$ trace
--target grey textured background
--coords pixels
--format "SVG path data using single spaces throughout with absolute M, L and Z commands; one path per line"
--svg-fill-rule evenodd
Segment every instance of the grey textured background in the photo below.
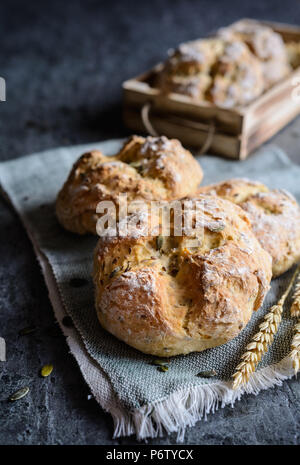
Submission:
M 0 159 L 4 160 L 55 146 L 88 142 L 127 135 L 121 120 L 120 87 L 123 80 L 150 67 L 165 56 L 165 50 L 184 40 L 191 39 L 245 16 L 300 24 L 300 3 L 291 0 L 279 1 L 196 1 L 113 1 L 109 2 L 92 1 L 48 2 L 2 0 L 0 8 L 0 73 L 7 81 L 7 103 L 0 102 Z M 44 282 L 29 241 L 18 219 L 5 202 L 0 201 L 0 333 L 7 341 L 7 363 L 0 362 L 0 444 L 135 444 L 135 439 L 113 440 L 111 417 L 104 413 L 94 400 L 87 400 L 88 390 L 55 322 Z M 299 406 L 300 390 L 298 381 L 294 379 L 277 388 L 262 392 L 258 397 L 246 396 L 232 409 L 228 406 L 187 432 L 185 442 L 191 444 L 299 444 Z M 299 163 L 300 118 L 298 118 L 273 139 L 294 161 Z M 8 404 L 7 396 L 23 384 L 30 384 L 35 400 L 29 403 L 26 398 L 16 404 Z M 52 376 L 44 380 L 38 377 L 40 366 L 51 361 L 55 367 Z M 34 323 L 38 328 L 35 334 L 20 338 L 17 330 Z M 175 436 L 153 441 L 154 445 L 175 443 Z

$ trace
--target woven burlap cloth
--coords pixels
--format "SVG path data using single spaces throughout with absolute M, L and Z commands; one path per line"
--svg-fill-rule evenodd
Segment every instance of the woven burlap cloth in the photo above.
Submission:
M 177 431 L 179 440 L 183 439 L 185 429 L 216 409 L 229 403 L 233 404 L 245 392 L 256 394 L 262 389 L 266 389 L 294 375 L 288 355 L 294 321 L 289 316 L 289 301 L 287 301 L 281 326 L 270 349 L 261 362 L 256 373 L 246 387 L 237 391 L 232 391 L 230 378 L 248 341 L 255 332 L 269 306 L 276 302 L 282 291 L 286 286 L 293 270 L 274 280 L 263 307 L 253 315 L 251 321 L 238 337 L 225 345 L 199 353 L 174 357 L 167 372 L 161 372 L 151 364 L 152 357 L 140 353 L 115 338 L 101 328 L 97 320 L 94 308 L 94 294 L 91 276 L 93 251 L 97 237 L 80 237 L 64 231 L 57 222 L 54 210 L 55 198 L 73 163 L 83 152 L 93 148 L 99 149 L 108 154 L 114 154 L 120 146 L 121 141 L 114 140 L 101 143 L 49 150 L 0 164 L 0 181 L 3 192 L 17 212 L 29 235 L 46 281 L 56 317 L 67 339 L 71 352 L 77 361 L 83 376 L 99 404 L 113 416 L 116 436 L 135 434 L 139 438 L 153 437 Z M 292 164 L 281 150 L 273 146 L 265 146 L 242 163 L 211 156 L 202 156 L 200 160 L 204 171 L 203 185 L 232 177 L 245 177 L 263 182 L 273 188 L 283 188 L 291 191 L 300 201 L 300 168 Z M 199 371 L 215 370 L 218 377 L 206 379 L 195 376 Z M 66 313 L 72 317 L 75 328 L 66 328 L 61 322 Z M 70 285 L 71 278 L 83 278 L 87 281 L 86 285 L 75 288 Z

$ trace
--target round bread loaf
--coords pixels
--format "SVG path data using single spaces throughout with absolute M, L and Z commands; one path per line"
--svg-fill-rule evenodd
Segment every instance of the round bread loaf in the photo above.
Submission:
M 232 107 L 245 104 L 252 100 L 262 93 L 264 86 L 262 66 L 260 62 L 249 50 L 245 44 L 238 40 L 227 41 L 222 38 L 212 38 L 193 41 L 180 45 L 170 57 L 157 77 L 155 85 L 165 93 L 174 92 L 187 95 L 196 100 L 207 100 L 224 107 Z
M 207 99 L 219 106 L 228 108 L 236 106 L 245 105 L 260 95 L 264 89 L 264 83 L 262 66 L 258 59 L 251 53 L 243 42 L 237 40 L 225 43 L 224 51 L 213 66 L 212 73 L 212 83 L 207 93 Z
M 170 200 L 195 193 L 198 188 L 203 176 L 202 169 L 190 152 L 184 149 L 179 141 L 175 139 L 170 140 L 165 137 L 146 137 L 132 136 L 124 145 L 117 155 L 108 157 L 96 150 L 82 155 L 74 165 L 68 178 L 58 195 L 56 205 L 56 213 L 59 221 L 65 229 L 79 234 L 96 233 L 96 224 L 98 217 L 96 209 L 98 203 L 103 200 L 110 200 L 116 203 L 120 193 L 126 193 L 128 202 L 141 199 L 148 200 Z
M 190 217 L 194 229 L 188 229 L 179 235 L 172 234 L 168 236 L 159 235 L 161 228 L 160 216 L 136 214 L 136 218 L 130 218 L 138 226 L 129 228 L 127 236 L 109 236 L 100 238 L 94 254 L 94 275 L 96 309 L 101 325 L 116 337 L 142 352 L 160 356 L 169 356 L 203 350 L 223 344 L 237 336 L 251 318 L 252 312 L 260 307 L 268 290 L 271 277 L 271 257 L 261 246 L 254 235 L 246 213 L 239 207 L 228 201 L 208 195 L 200 195 L 196 198 L 189 200 L 184 212 Z
M 275 32 L 271 27 L 262 24 L 254 20 L 242 20 L 228 27 L 220 29 L 218 32 L 219 37 L 222 37 L 226 40 L 239 40 L 246 44 L 251 52 L 259 59 L 262 65 L 264 78 L 264 86 L 266 89 L 286 76 L 291 70 L 285 45 L 281 35 Z
M 224 42 L 219 39 L 212 38 L 192 41 L 181 44 L 171 55 L 164 65 L 163 69 L 158 75 L 155 85 L 164 93 L 169 93 L 173 92 L 181 94 L 187 95 L 197 100 L 204 100 L 206 92 L 212 83 L 212 78 L 210 75 L 211 66 L 215 63 L 217 59 L 224 51 Z
M 262 246 L 272 257 L 273 277 L 277 276 L 283 273 L 300 260 L 300 208 L 294 197 L 286 191 L 278 189 L 271 190 L 262 183 L 251 181 L 247 179 L 231 179 L 226 181 L 200 188 L 199 192 L 217 195 L 238 205 L 247 212 L 252 224 L 253 231 Z

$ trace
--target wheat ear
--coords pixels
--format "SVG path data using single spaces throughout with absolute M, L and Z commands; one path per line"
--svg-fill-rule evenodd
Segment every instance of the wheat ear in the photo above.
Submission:
M 291 349 L 292 349 L 289 355 L 289 356 L 292 360 L 295 374 L 299 371 L 300 367 L 300 318 L 297 323 L 294 327 L 294 329 L 295 333 L 291 343 Z
M 300 317 L 300 274 L 299 274 L 296 281 L 293 297 L 293 299 L 290 311 L 292 317 Z
M 293 275 L 293 276 L 286 290 L 277 303 L 271 307 L 268 313 L 264 317 L 264 321 L 259 326 L 259 330 L 252 338 L 251 342 L 246 347 L 246 352 L 241 356 L 241 361 L 236 368 L 235 372 L 233 375 L 234 380 L 233 383 L 233 389 L 237 389 L 240 385 L 245 384 L 249 381 L 251 375 L 255 370 L 262 357 L 267 351 L 272 342 L 277 331 L 282 318 L 283 308 L 286 299 L 292 287 L 296 277 L 300 270 L 299 266 Z
M 299 371 L 300 367 L 300 273 L 297 278 L 294 292 L 293 299 L 290 311 L 291 316 L 298 318 L 298 320 L 294 327 L 294 335 L 291 344 L 291 351 L 289 356 L 292 360 L 294 370 L 295 374 Z

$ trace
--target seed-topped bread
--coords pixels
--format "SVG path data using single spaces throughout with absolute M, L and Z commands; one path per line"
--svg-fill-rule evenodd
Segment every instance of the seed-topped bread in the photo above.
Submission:
M 188 228 L 179 235 L 175 235 L 174 222 L 170 236 L 161 236 L 160 216 L 137 214 L 134 222 L 138 227 L 129 228 L 127 236 L 101 237 L 94 254 L 94 281 L 96 292 L 96 309 L 100 323 L 106 330 L 133 347 L 143 352 L 160 356 L 169 356 L 203 350 L 223 344 L 237 336 L 251 318 L 252 312 L 260 307 L 268 290 L 271 277 L 271 257 L 261 246 L 252 231 L 248 216 L 241 208 L 226 200 L 208 195 L 201 195 L 190 200 L 185 210 L 190 218 L 194 229 Z
M 264 86 L 262 68 L 260 62 L 249 50 L 245 44 L 240 41 L 226 41 L 221 38 L 210 38 L 184 43 L 177 48 L 166 62 L 161 72 L 157 76 L 156 85 L 164 93 L 174 92 L 187 95 L 198 101 L 207 100 L 224 107 L 231 107 L 246 104 L 262 93 Z
M 95 150 L 81 156 L 74 166 L 57 198 L 56 209 L 58 220 L 68 230 L 79 234 L 96 233 L 96 224 L 98 217 L 96 210 L 97 204 L 103 200 L 110 200 L 116 203 L 120 193 L 127 194 L 128 203 L 134 200 L 170 200 L 195 193 L 201 182 L 203 175 L 201 167 L 189 151 L 183 148 L 180 142 L 175 139 L 168 139 L 164 136 L 160 137 L 146 137 L 132 136 L 115 156 L 105 156 L 99 151 Z
M 283 40 L 280 34 L 276 32 L 269 26 L 262 24 L 257 21 L 248 19 L 240 21 L 228 27 L 220 29 L 218 32 L 219 37 L 222 37 L 226 40 L 239 40 L 246 44 L 249 49 L 259 60 L 263 69 L 264 85 L 265 90 L 288 75 L 291 71 L 291 67 L 289 62 L 286 48 Z
M 200 188 L 199 192 L 212 194 L 213 196 L 217 195 L 238 205 L 246 211 L 252 224 L 253 231 L 262 246 L 272 256 L 273 266 L 273 277 L 277 276 L 283 273 L 300 260 L 300 208 L 296 200 L 289 192 L 279 189 L 275 189 L 271 190 L 264 184 L 246 179 L 231 179 L 226 181 Z
M 200 39 L 180 44 L 170 55 L 163 65 L 153 84 L 164 94 L 175 93 L 186 95 L 196 102 L 203 102 L 207 101 L 225 108 L 244 106 L 259 96 L 267 89 L 288 75 L 291 71 L 293 66 L 297 66 L 299 59 L 299 48 L 297 44 L 286 46 L 280 34 L 274 31 L 271 27 L 254 20 L 241 20 L 228 27 L 219 29 L 216 36 L 205 39 Z

